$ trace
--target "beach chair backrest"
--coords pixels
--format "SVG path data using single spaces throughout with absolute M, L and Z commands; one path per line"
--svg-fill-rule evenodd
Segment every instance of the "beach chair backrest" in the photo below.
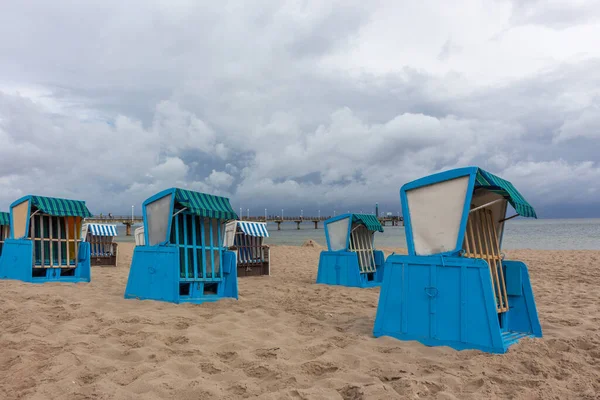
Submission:
M 405 184 L 401 189 L 401 197 L 409 255 L 425 256 L 434 255 L 457 255 L 463 252 L 469 214 L 475 209 L 486 208 L 492 212 L 495 233 L 500 246 L 502 241 L 504 222 L 517 216 L 537 218 L 536 212 L 511 183 L 478 167 L 466 167 L 437 173 Z M 516 214 L 506 218 L 508 203 L 514 208 Z
M 239 263 L 244 263 L 242 264 L 261 262 L 265 259 L 265 255 L 263 247 L 263 237 L 247 235 L 239 226 L 235 235 L 235 240 L 234 244 L 238 250 L 238 255 Z
M 145 245 L 144 231 L 144 227 L 143 226 L 135 229 L 134 233 L 136 246 L 141 246 Z
M 90 245 L 91 255 L 95 257 L 112 256 L 114 255 L 115 247 L 113 246 L 114 238 L 118 234 L 116 225 L 100 224 L 95 224 L 92 223 L 83 225 L 82 232 L 82 236 Z
M 494 289 L 495 300 L 498 314 L 499 313 L 508 311 L 508 301 L 506 287 L 502 265 L 502 257 L 500 251 L 500 243 L 498 238 L 496 224 L 494 223 L 493 214 L 490 209 L 482 208 L 471 211 L 469 215 L 465 237 L 464 246 L 465 251 L 464 256 L 471 258 L 477 258 L 485 260 L 489 265 L 493 289 Z
M 373 237 L 374 232 L 371 232 L 367 227 L 362 224 L 353 224 L 352 227 L 350 237 L 350 251 L 358 253 L 357 254 L 360 271 L 362 273 L 370 273 L 375 272 L 376 268 L 375 260 L 374 256 Z
M 199 216 L 183 211 L 176 211 L 173 220 L 170 239 L 170 243 L 180 247 L 180 277 L 186 279 L 202 279 L 219 280 L 223 278 L 223 272 L 221 267 L 224 248 L 224 225 L 226 221 L 219 219 Z
M 81 217 L 73 217 L 53 216 L 38 212 L 32 215 L 30 224 L 29 235 L 29 239 L 33 241 L 33 267 L 48 268 L 67 267 L 71 266 L 76 268 L 78 261 L 78 243 L 80 239 L 82 219 Z
M 410 229 L 407 236 L 410 240 L 409 247 L 414 247 L 415 255 L 429 255 L 446 252 L 455 249 L 460 232 L 462 214 L 463 214 L 469 186 L 469 176 L 461 176 L 429 185 L 425 185 L 406 191 L 406 200 L 402 202 L 406 209 L 403 214 L 409 221 L 405 229 Z
M 348 232 L 350 227 L 352 216 L 349 214 L 330 222 L 326 221 L 325 225 L 328 247 L 330 251 L 346 251 L 348 247 Z
M 81 237 L 83 219 L 92 215 L 83 201 L 28 195 L 14 202 L 11 206 L 11 239 L 32 241 L 32 268 L 76 268 L 78 264 L 78 254 Z

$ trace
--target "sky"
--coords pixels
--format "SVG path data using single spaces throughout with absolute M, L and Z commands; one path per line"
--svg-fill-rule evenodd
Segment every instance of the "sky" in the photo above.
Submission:
M 372 212 L 377 201 L 382 212 L 400 212 L 399 188 L 405 183 L 432 173 L 475 164 L 512 182 L 542 217 L 600 217 L 600 11 L 599 0 L 475 0 L 437 1 L 371 0 L 291 1 L 273 0 L 202 2 L 195 0 L 54 0 L 3 1 L 0 5 L 0 207 L 6 211 L 12 202 L 28 193 L 85 200 L 92 213 L 128 214 L 154 193 L 173 186 L 229 197 L 235 210 L 254 215 L 272 214 L 297 215 L 328 215 L 348 211 Z

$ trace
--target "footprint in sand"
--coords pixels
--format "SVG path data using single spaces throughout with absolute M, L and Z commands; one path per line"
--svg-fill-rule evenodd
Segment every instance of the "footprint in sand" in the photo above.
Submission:
M 341 389 L 338 390 L 338 392 L 344 400 L 361 400 L 365 398 L 363 393 L 359 387 L 347 385 Z
M 326 374 L 335 372 L 340 368 L 331 363 L 327 363 L 319 361 L 310 361 L 302 364 L 302 370 L 306 373 L 310 375 L 320 376 Z
M 202 372 L 212 375 L 219 373 L 223 371 L 221 370 L 216 367 L 211 363 L 202 363 L 199 365 Z
M 485 380 L 482 378 L 477 378 L 479 379 L 472 380 L 466 383 L 466 384 L 463 389 L 464 391 L 468 393 L 472 393 L 477 391 L 482 388 L 485 384 Z
M 255 365 L 248 368 L 244 368 L 244 371 L 247 376 L 252 378 L 263 379 L 270 376 L 274 376 L 277 374 L 266 367 L 262 365 Z
M 190 323 L 189 323 L 185 321 L 179 321 L 175 323 L 174 326 L 177 330 L 184 330 L 190 327 L 191 326 Z
M 230 362 L 237 358 L 237 353 L 233 352 L 221 352 L 216 354 L 223 362 Z
M 179 335 L 181 336 L 174 336 L 168 337 L 165 341 L 164 339 L 164 343 L 168 345 L 177 344 L 186 344 L 189 342 L 189 338 L 185 337 L 187 336 Z
M 277 358 L 277 352 L 279 349 L 277 346 L 276 348 L 264 349 L 259 349 L 255 351 L 255 355 L 260 358 L 265 359 L 273 359 Z

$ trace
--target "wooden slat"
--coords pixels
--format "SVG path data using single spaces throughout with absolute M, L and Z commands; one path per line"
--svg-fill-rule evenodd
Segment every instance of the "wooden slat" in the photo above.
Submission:
M 374 258 L 374 251 L 368 229 L 361 225 L 359 226 L 351 230 L 351 238 L 349 250 L 356 253 L 358 258 L 359 268 L 361 273 L 369 273 L 377 271 Z
M 54 218 L 51 216 L 48 217 L 49 222 L 48 226 L 49 232 L 49 254 L 50 266 L 54 268 L 54 259 L 53 232 L 53 223 Z
M 489 231 L 490 227 L 488 226 L 486 214 L 485 209 L 481 209 L 483 210 L 478 211 L 479 217 L 482 227 L 482 234 L 484 241 L 485 247 L 485 251 L 492 276 L 492 278 L 495 284 L 494 285 L 495 295 L 498 309 L 501 310 L 503 309 L 502 294 L 500 291 L 500 285 L 497 268 L 496 262 L 491 255 L 493 250 L 492 251 L 492 246 L 489 240 Z
M 359 264 L 361 271 L 361 272 L 365 272 L 365 265 L 364 254 L 362 250 L 359 236 L 358 229 L 353 231 L 354 239 L 354 246 L 355 250 L 359 256 Z
M 186 278 L 190 278 L 189 264 L 188 253 L 188 234 L 187 236 L 188 229 L 187 224 L 188 226 L 188 221 L 187 214 L 181 214 L 183 224 L 183 228 L 184 244 L 183 242 L 184 250 L 184 256 L 185 272 L 185 276 Z M 179 216 L 178 214 L 177 219 Z
M 478 212 L 479 214 L 479 219 L 482 229 L 482 235 L 484 242 L 485 252 L 486 258 L 488 262 L 493 283 L 494 292 L 498 311 L 503 311 L 502 296 L 500 289 L 500 285 L 498 277 L 496 261 L 492 256 L 492 246 L 489 240 L 489 228 L 486 216 L 485 209 L 483 209 Z
M 504 312 L 508 310 L 508 301 L 506 291 L 506 286 L 502 269 L 499 243 L 493 222 L 492 214 L 490 210 L 481 209 L 471 214 L 468 220 L 465 241 L 466 252 L 465 256 L 472 258 L 478 258 L 486 260 L 489 266 L 497 312 Z
M 210 251 L 211 269 L 211 279 L 215 279 L 215 262 L 213 246 L 214 246 L 213 229 L 213 221 L 214 220 L 210 219 L 208 220 L 209 236 Z
M 206 243 L 205 239 L 206 235 L 205 228 L 205 217 L 199 217 L 200 226 L 201 230 L 201 237 L 202 265 L 203 270 L 202 273 L 202 278 L 206 278 L 207 274 L 207 267 L 206 250 L 205 243 Z
M 69 218 L 67 217 L 65 217 L 65 221 L 66 241 L 67 244 L 66 249 L 66 253 L 67 265 L 70 266 L 70 252 L 69 233 Z
M 502 295 L 502 299 L 504 303 L 504 311 L 508 311 L 508 304 L 509 306 L 507 295 L 506 284 L 503 272 L 501 255 L 500 252 L 500 244 L 498 239 L 497 232 L 494 226 L 493 221 L 493 217 L 490 211 L 487 216 L 488 217 L 488 221 L 491 226 L 491 232 L 490 230 L 494 251 L 494 255 L 497 261 L 497 267 L 499 271 L 500 275 L 501 289 Z
M 374 256 L 373 239 L 374 232 L 372 233 L 369 232 L 368 234 L 369 246 L 371 257 L 373 273 L 376 269 L 376 264 Z
M 374 272 L 371 262 L 371 254 L 370 247 L 368 243 L 368 231 L 361 226 L 358 231 L 359 231 L 359 239 L 362 249 L 364 249 L 364 258 L 365 260 L 364 271 L 368 273 L 370 272 Z
M 40 265 L 45 268 L 45 251 L 44 246 L 45 248 L 43 237 L 44 239 L 44 220 L 43 216 L 40 215 L 40 224 L 41 252 L 40 250 L 41 256 L 41 261 Z
M 60 221 L 60 220 L 65 217 L 58 217 L 56 223 L 57 221 L 57 235 L 59 239 L 57 253 L 58 251 L 58 263 L 61 267 L 62 265 L 62 231 Z
M 365 242 L 366 254 L 368 269 L 369 272 L 375 272 L 375 266 L 374 257 L 371 240 L 370 239 L 370 233 L 367 229 L 363 229 L 363 241 Z
M 198 217 L 196 215 L 192 215 L 192 238 L 193 244 L 192 242 L 193 256 L 193 263 L 194 279 L 198 279 L 198 262 L 197 249 L 198 251 L 197 242 L 197 222 L 196 222 Z
M 471 257 L 472 253 L 470 243 L 469 245 L 469 240 L 470 236 L 468 232 L 469 232 L 471 225 L 471 221 L 470 217 L 467 221 L 467 227 L 466 232 L 467 232 L 464 239 L 465 255 L 467 257 Z
M 31 218 L 30 227 L 30 237 L 32 241 L 32 245 L 33 249 L 32 251 L 33 257 L 33 265 L 35 268 L 36 264 L 36 258 L 35 239 L 35 221 L 36 215 L 35 215 Z
M 354 232 L 354 236 L 356 241 L 355 243 L 355 247 L 358 252 L 360 256 L 360 264 L 361 272 L 367 272 L 367 265 L 366 254 L 364 249 L 364 245 L 361 234 L 362 232 L 360 227 L 358 227 Z
M 78 264 L 78 235 L 77 230 L 79 217 L 74 217 L 73 220 L 74 221 L 73 226 L 74 249 L 74 262 L 76 268 Z
M 222 280 L 223 276 L 223 254 L 221 248 L 222 245 L 223 247 L 223 241 L 221 235 L 221 225 L 222 225 L 219 220 L 216 220 L 217 228 L 217 243 L 219 258 L 219 276 Z

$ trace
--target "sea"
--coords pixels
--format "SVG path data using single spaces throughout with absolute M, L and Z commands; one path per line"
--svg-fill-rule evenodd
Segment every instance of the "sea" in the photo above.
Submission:
M 506 222 L 502 248 L 507 249 L 569 250 L 600 250 L 600 219 L 525 219 L 517 218 Z M 277 223 L 269 223 L 268 228 L 270 236 L 264 240 L 267 244 L 300 246 L 307 240 L 311 239 L 324 246 L 326 245 L 323 224 L 319 223 L 319 228 L 315 230 L 313 222 L 307 221 L 301 224 L 302 229 L 298 230 L 295 222 L 285 222 L 281 224 L 281 230 L 277 230 Z M 384 226 L 384 232 L 375 234 L 375 247 L 390 247 L 407 248 L 404 226 L 388 226 Z M 118 226 L 119 236 L 117 240 L 125 242 L 134 242 L 134 236 L 125 236 L 125 226 Z M 138 226 L 133 227 L 132 231 Z

